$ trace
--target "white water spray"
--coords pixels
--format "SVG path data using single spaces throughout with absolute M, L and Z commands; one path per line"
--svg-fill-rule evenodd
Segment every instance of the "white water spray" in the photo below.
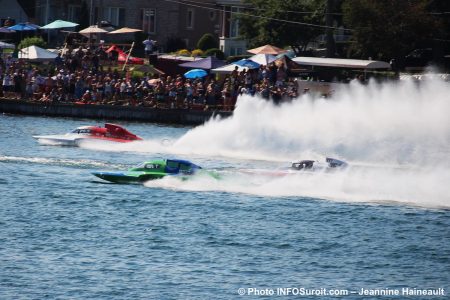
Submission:
M 156 153 L 168 153 L 188 158 L 194 155 L 198 157 L 262 160 L 280 162 L 279 166 L 288 166 L 289 161 L 304 159 L 322 159 L 325 155 L 345 160 L 352 166 L 348 171 L 332 175 L 328 174 L 302 175 L 277 178 L 259 178 L 253 177 L 237 180 L 229 177 L 219 182 L 203 178 L 185 182 L 167 179 L 148 184 L 191 190 L 216 190 L 278 196 L 306 196 L 351 201 L 401 202 L 428 207 L 450 207 L 450 193 L 447 186 L 450 181 L 450 101 L 450 84 L 440 81 L 429 81 L 418 85 L 413 82 L 394 82 L 382 85 L 374 83 L 364 86 L 354 83 L 334 95 L 332 99 L 314 99 L 310 96 L 304 96 L 294 101 L 276 106 L 272 103 L 255 97 L 240 97 L 233 116 L 223 120 L 213 119 L 201 126 L 194 128 L 170 145 L 164 145 L 158 140 L 120 146 L 122 150 Z M 255 165 L 261 164 L 254 160 Z
M 337 156 L 348 160 L 392 164 L 449 164 L 450 128 L 450 100 L 448 96 L 450 92 L 450 84 L 441 82 L 430 82 L 419 87 L 411 82 L 406 83 L 362 86 L 354 83 L 345 90 L 338 92 L 333 99 L 315 99 L 304 97 L 292 102 L 277 106 L 270 102 L 255 98 L 245 97 L 240 98 L 233 117 L 225 120 L 213 120 L 190 131 L 176 142 L 175 147 L 184 149 L 186 153 L 210 155 L 219 155 L 255 159 L 282 160 L 295 160 L 314 153 L 329 156 Z
M 351 165 L 360 165 L 341 173 L 291 176 L 282 178 L 266 178 L 254 185 L 248 184 L 252 179 L 206 184 L 204 180 L 180 183 L 180 188 L 195 189 L 214 189 L 277 196 L 293 196 L 297 195 L 351 201 L 399 202 L 428 207 L 450 207 L 450 193 L 448 187 L 450 180 L 450 100 L 450 84 L 438 81 L 430 81 L 419 86 L 413 82 L 395 83 L 381 85 L 373 83 L 365 86 L 353 83 L 330 99 L 314 99 L 306 97 L 278 106 L 258 98 L 242 97 L 232 118 L 224 120 L 212 120 L 204 125 L 193 129 L 176 142 L 174 146 L 187 152 L 212 156 L 217 155 L 245 158 L 275 160 L 283 161 L 333 156 L 349 161 Z

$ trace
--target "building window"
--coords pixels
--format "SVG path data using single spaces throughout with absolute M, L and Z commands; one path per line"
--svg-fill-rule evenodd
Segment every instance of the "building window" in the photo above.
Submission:
M 79 22 L 80 20 L 81 10 L 81 6 L 71 5 L 69 5 L 68 8 L 68 21 L 75 22 Z
M 156 33 L 156 13 L 155 9 L 142 9 L 141 12 L 141 18 L 142 30 L 147 33 Z
M 230 36 L 231 38 L 235 38 L 239 36 L 239 20 L 235 14 L 240 12 L 240 8 L 236 7 L 231 7 L 230 30 Z
M 216 11 L 210 11 L 209 14 L 209 19 L 212 21 L 214 21 L 216 17 Z
M 125 8 L 113 7 L 107 7 L 105 13 L 105 17 L 112 25 L 122 27 L 125 25 Z
M 187 9 L 187 28 L 189 29 L 193 29 L 194 27 L 194 9 Z

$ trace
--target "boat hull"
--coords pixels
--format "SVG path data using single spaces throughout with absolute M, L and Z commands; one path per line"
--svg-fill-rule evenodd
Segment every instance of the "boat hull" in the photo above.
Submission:
M 77 146 L 80 139 L 79 135 L 75 136 L 67 135 L 50 135 L 46 136 L 32 136 L 41 143 L 46 144 L 52 145 L 71 146 Z
M 89 142 L 112 143 L 123 143 L 132 142 L 132 140 L 125 140 L 113 138 L 97 137 L 90 136 L 70 135 L 50 135 L 46 136 L 32 136 L 36 139 L 41 143 L 50 145 L 73 146 L 79 146 L 83 142 L 89 143 Z
M 141 173 L 139 174 L 133 173 L 111 172 L 92 172 L 93 175 L 104 180 L 114 183 L 120 183 L 124 184 L 135 183 L 142 183 L 151 180 L 159 179 L 164 177 L 168 175 L 163 173 Z

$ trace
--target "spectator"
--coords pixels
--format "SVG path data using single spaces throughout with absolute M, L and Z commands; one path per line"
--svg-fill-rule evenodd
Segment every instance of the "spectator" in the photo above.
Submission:
M 147 58 L 149 58 L 150 55 L 153 54 L 154 49 L 155 41 L 151 40 L 150 36 L 149 35 L 147 39 L 143 41 L 143 43 L 145 47 L 145 53 Z

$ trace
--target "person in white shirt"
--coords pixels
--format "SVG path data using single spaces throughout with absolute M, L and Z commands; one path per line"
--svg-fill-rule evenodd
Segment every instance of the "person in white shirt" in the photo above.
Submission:
M 150 35 L 146 40 L 143 41 L 143 43 L 145 46 L 145 53 L 147 58 L 153 53 L 154 43 L 154 41 L 150 39 Z

